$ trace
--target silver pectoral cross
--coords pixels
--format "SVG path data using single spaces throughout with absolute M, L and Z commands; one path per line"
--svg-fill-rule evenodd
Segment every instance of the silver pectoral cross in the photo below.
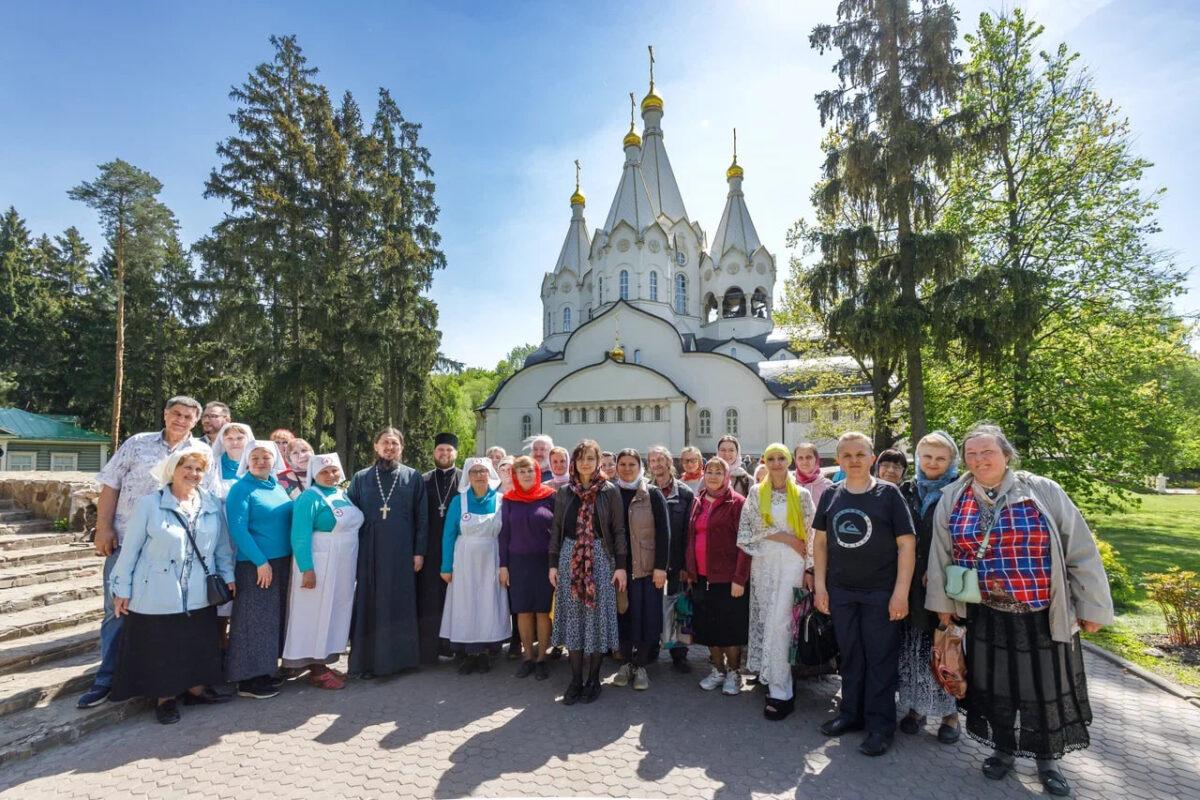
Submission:
M 385 503 L 380 509 L 381 516 L 383 520 L 387 519 L 388 512 L 390 511 L 390 507 Z
M 445 516 L 446 506 L 444 502 L 439 504 L 439 514 L 442 518 Z

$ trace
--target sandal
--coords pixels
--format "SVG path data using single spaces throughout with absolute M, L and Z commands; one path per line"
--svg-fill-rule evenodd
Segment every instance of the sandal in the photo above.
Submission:
M 1007 761 L 995 756 L 991 756 L 983 761 L 982 771 L 985 776 L 992 780 L 1002 780 L 1014 766 L 1014 761 Z
M 344 680 L 337 676 L 332 670 L 327 670 L 322 672 L 314 674 L 310 674 L 309 682 L 312 686 L 323 689 L 332 690 L 338 690 L 344 688 L 345 684 Z
M 1071 795 L 1071 788 L 1069 783 L 1063 774 L 1056 769 L 1051 769 L 1047 770 L 1039 770 L 1038 774 L 1043 786 L 1049 794 L 1055 796 L 1066 797 Z
M 781 700 L 768 697 L 764 709 L 764 717 L 769 720 L 776 721 L 782 720 L 788 716 L 793 712 L 795 705 L 794 698 L 786 700 Z

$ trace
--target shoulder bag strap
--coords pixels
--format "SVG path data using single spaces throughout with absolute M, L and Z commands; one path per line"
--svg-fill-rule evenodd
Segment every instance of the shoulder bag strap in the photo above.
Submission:
M 981 542 L 976 551 L 974 561 L 972 568 L 977 568 L 978 564 L 985 557 L 989 545 L 991 534 L 998 523 L 1007 505 L 1007 493 L 999 498 L 996 504 L 995 513 Z
M 179 521 L 184 528 L 190 543 L 198 558 L 199 559 L 206 577 L 211 577 L 211 574 L 207 566 L 206 561 L 200 552 L 194 538 L 191 525 L 186 518 L 175 509 L 168 509 Z M 160 490 L 160 497 L 162 494 L 162 490 Z

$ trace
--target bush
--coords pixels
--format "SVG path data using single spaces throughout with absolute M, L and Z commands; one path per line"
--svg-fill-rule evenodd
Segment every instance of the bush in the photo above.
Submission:
M 1150 597 L 1158 604 L 1164 615 L 1168 635 L 1173 645 L 1190 646 L 1200 645 L 1200 583 L 1195 572 L 1183 570 L 1176 566 L 1163 573 L 1149 573 L 1144 576 L 1144 585 Z
M 1120 607 L 1128 606 L 1134 602 L 1136 588 L 1128 570 L 1119 559 L 1119 552 L 1108 542 L 1097 539 L 1097 543 L 1109 584 L 1114 605 Z

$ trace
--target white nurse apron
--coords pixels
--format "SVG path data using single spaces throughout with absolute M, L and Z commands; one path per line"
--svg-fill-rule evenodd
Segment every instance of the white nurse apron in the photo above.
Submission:
M 507 640 L 511 634 L 511 619 L 506 589 L 499 584 L 498 535 L 501 527 L 500 502 L 498 498 L 496 512 L 489 514 L 479 514 L 463 511 L 460 516 L 460 533 L 455 543 L 452 580 L 447 589 L 440 633 L 440 637 L 459 644 L 490 644 Z M 461 497 L 464 509 L 467 498 L 464 493 Z

